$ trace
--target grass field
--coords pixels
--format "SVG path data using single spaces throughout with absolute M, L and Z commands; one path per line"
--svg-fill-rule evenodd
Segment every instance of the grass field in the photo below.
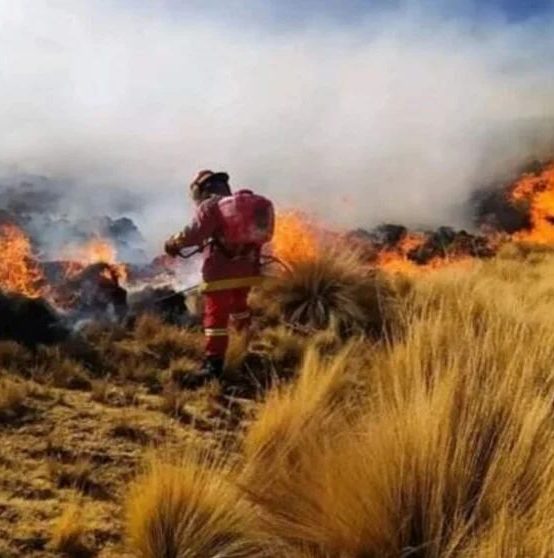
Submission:
M 247 351 L 244 340 L 235 338 L 228 361 L 228 387 L 213 383 L 197 391 L 180 391 L 174 382 L 197 366 L 201 356 L 202 332 L 166 326 L 153 317 L 143 317 L 132 330 L 90 328 L 77 340 L 33 351 L 9 341 L 0 342 L 0 556 L 79 556 L 163 558 L 288 557 L 292 558 L 463 557 L 543 557 L 554 555 L 554 321 L 554 251 L 509 243 L 494 258 L 407 276 L 388 276 L 365 269 L 354 254 L 330 254 L 296 265 L 291 273 L 252 295 L 258 327 Z

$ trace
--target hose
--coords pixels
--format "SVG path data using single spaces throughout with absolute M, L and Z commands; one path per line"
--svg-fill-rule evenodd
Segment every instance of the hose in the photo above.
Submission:
M 286 263 L 277 257 L 272 255 L 267 254 L 261 256 L 261 266 L 264 267 L 275 263 L 281 266 L 286 271 L 290 273 L 292 272 L 292 268 Z M 155 300 L 155 303 L 159 303 L 181 294 L 186 294 L 199 288 L 199 284 L 191 287 L 181 290 Z M 186 260 L 197 254 L 201 253 L 207 244 L 204 244 L 187 253 L 180 252 L 176 255 L 185 260 Z
M 262 261 L 262 266 L 266 266 L 272 264 L 270 263 L 275 263 L 279 265 L 285 270 L 290 273 L 292 273 L 292 268 L 286 263 L 282 260 L 275 256 L 271 255 L 264 255 L 261 257 Z

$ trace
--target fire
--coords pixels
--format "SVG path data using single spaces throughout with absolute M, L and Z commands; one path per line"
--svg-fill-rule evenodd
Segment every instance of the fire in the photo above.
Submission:
M 392 273 L 413 274 L 455 265 L 470 265 L 478 258 L 492 257 L 504 243 L 512 241 L 554 245 L 554 162 L 542 166 L 539 172 L 525 174 L 498 196 L 503 207 L 509 204 L 511 212 L 517 214 L 516 227 L 504 226 L 502 219 L 497 220 L 496 204 L 487 214 L 493 218 L 482 222 L 489 228 L 482 228 L 479 233 L 470 233 L 446 227 L 424 232 L 409 232 L 402 225 L 384 224 L 371 230 L 343 231 L 328 228 L 302 213 L 293 211 L 282 212 L 277 215 L 274 239 L 272 244 L 273 254 L 285 263 L 309 262 L 315 260 L 331 246 L 353 248 L 367 265 Z M 56 255 L 58 259 L 41 263 L 34 256 L 30 240 L 24 231 L 10 221 L 0 222 L 0 289 L 19 293 L 31 297 L 45 296 L 54 303 L 67 297 L 65 291 L 69 291 L 77 285 L 97 282 L 109 288 L 119 288 L 119 281 L 127 281 L 127 266 L 119 262 L 117 251 L 113 243 L 99 236 L 80 243 L 72 244 Z M 148 276 L 147 281 L 152 281 L 154 276 L 173 277 L 174 261 L 161 256 L 154 267 L 157 275 Z M 343 204 L 350 204 L 352 200 L 344 199 Z M 519 227 L 516 233 L 507 232 Z
M 80 245 L 73 245 L 67 248 L 63 257 L 69 260 L 78 262 L 84 265 L 89 265 L 95 263 L 104 263 L 115 264 L 117 260 L 115 248 L 108 242 L 99 238 L 94 238 Z
M 320 248 L 316 227 L 304 216 L 296 212 L 285 212 L 277 215 L 274 238 L 272 242 L 274 255 L 283 261 L 290 263 L 313 260 L 318 255 Z
M 422 268 L 407 257 L 410 252 L 421 247 L 425 241 L 424 235 L 417 233 L 409 233 L 392 248 L 383 250 L 377 254 L 376 266 L 391 273 L 398 273 L 413 274 Z
M 20 228 L 12 224 L 1 224 L 0 229 L 0 289 L 15 292 L 34 298 L 44 295 L 44 279 L 41 267 L 34 258 L 29 238 Z
M 524 241 L 541 244 L 554 244 L 554 163 L 550 163 L 538 174 L 524 174 L 515 185 L 511 192 L 511 200 L 516 203 L 528 203 L 531 226 L 529 229 L 518 232 L 513 236 L 514 240 Z
M 66 272 L 69 277 L 81 271 L 86 266 L 97 263 L 105 263 L 110 265 L 114 270 L 119 279 L 124 280 L 127 278 L 127 270 L 125 265 L 117 262 L 117 252 L 114 246 L 106 240 L 99 238 L 94 238 L 80 245 L 72 245 L 65 250 L 63 255 L 64 259 L 68 260 L 66 266 Z
M 367 250 L 367 265 L 377 267 L 389 273 L 413 274 L 454 265 L 468 265 L 474 260 L 463 249 L 454 245 L 449 247 L 450 253 L 446 251 L 431 255 L 426 258 L 418 258 L 418 250 L 425 250 L 425 246 L 429 238 L 428 234 L 416 232 L 408 233 L 389 247 L 378 247 L 370 241 L 362 238 L 353 239 L 343 234 L 327 230 L 323 226 L 319 226 L 301 214 L 293 212 L 278 214 L 276 225 L 276 231 L 273 243 L 274 254 L 283 261 L 290 263 L 315 260 L 329 245 L 337 246 L 342 244 L 356 248 L 362 254 Z

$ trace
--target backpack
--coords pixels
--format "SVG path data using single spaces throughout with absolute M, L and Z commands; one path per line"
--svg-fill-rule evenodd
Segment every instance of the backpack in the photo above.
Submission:
M 273 236 L 275 223 L 274 207 L 271 201 L 248 190 L 242 190 L 232 195 L 221 198 L 218 202 L 218 206 L 221 217 L 222 227 L 219 239 L 228 248 L 248 246 L 254 246 L 260 248 L 265 244 L 271 241 Z

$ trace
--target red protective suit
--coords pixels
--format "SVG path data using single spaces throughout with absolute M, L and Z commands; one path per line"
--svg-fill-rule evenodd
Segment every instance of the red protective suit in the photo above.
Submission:
M 203 282 L 201 289 L 204 294 L 204 317 L 203 322 L 206 338 L 206 355 L 212 357 L 224 357 L 228 344 L 228 327 L 230 318 L 238 329 L 242 329 L 250 325 L 250 313 L 247 302 L 248 295 L 251 287 L 261 282 L 261 270 L 260 255 L 262 242 L 245 245 L 231 243 L 235 239 L 239 240 L 244 236 L 242 228 L 252 220 L 253 229 L 260 230 L 266 229 L 273 231 L 273 217 L 271 204 L 264 198 L 255 195 L 249 190 L 240 190 L 233 195 L 225 197 L 214 196 L 201 203 L 193 220 L 177 237 L 176 241 L 181 248 L 199 246 L 206 244 L 203 253 Z M 256 212 L 249 212 L 249 208 L 259 200 L 271 208 L 269 223 L 262 223 L 262 229 L 256 229 Z M 233 226 L 235 222 L 239 224 L 238 228 Z

